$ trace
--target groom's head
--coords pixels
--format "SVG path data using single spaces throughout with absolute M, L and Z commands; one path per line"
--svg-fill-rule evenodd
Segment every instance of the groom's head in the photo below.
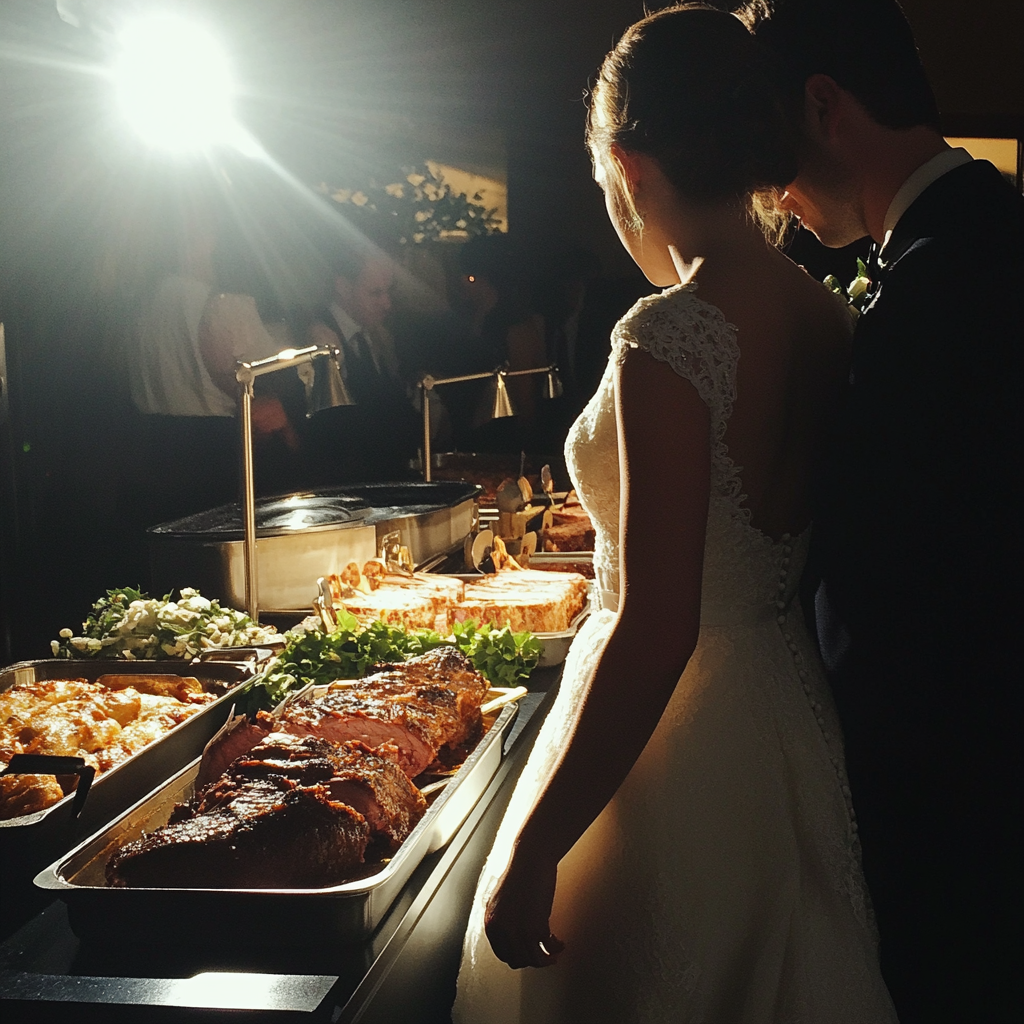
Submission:
M 796 90 L 804 92 L 800 170 L 787 195 L 788 206 L 828 245 L 843 245 L 865 235 L 875 218 L 872 174 L 889 162 L 895 174 L 899 165 L 917 158 L 911 153 L 939 142 L 939 112 L 908 24 L 896 0 L 750 0 L 740 14 L 761 41 L 776 53 Z M 891 161 L 893 148 L 906 151 L 902 160 Z

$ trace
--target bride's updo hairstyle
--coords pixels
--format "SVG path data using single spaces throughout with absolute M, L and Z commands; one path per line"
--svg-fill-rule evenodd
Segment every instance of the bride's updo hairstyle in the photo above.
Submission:
M 592 93 L 587 126 L 587 141 L 594 159 L 615 173 L 610 154 L 612 145 L 653 156 L 682 199 L 700 206 L 745 199 L 769 232 L 779 233 L 771 196 L 794 179 L 797 173 L 793 119 L 787 112 L 796 110 L 797 98 L 784 93 L 783 78 L 772 55 L 759 44 L 735 16 L 702 4 L 684 4 L 659 11 L 631 26 L 604 60 Z M 621 191 L 639 227 L 642 223 L 625 188 Z

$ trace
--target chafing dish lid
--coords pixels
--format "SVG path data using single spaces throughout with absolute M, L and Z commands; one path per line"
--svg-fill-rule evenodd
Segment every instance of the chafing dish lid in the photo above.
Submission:
M 366 525 L 370 510 L 362 499 L 351 495 L 316 493 L 309 492 L 258 499 L 255 510 L 257 532 L 261 536 L 280 536 L 302 531 L 332 530 Z M 149 528 L 148 533 L 154 537 L 185 537 L 223 541 L 243 539 L 242 509 L 239 503 L 232 503 Z
M 477 485 L 460 481 L 364 483 L 257 499 L 255 513 L 258 536 L 284 536 L 300 531 L 332 530 L 385 523 L 396 518 L 418 515 L 453 508 L 477 496 L 482 489 Z M 193 540 L 230 541 L 243 539 L 242 511 L 239 503 L 233 503 L 148 528 L 150 538 L 187 538 Z

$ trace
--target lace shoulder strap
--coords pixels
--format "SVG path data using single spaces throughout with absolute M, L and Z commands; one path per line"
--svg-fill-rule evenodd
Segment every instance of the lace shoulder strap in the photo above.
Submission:
M 712 440 L 717 450 L 721 444 L 736 395 L 736 374 L 739 352 L 734 326 L 727 322 L 718 308 L 697 298 L 694 293 L 696 285 L 674 287 L 642 299 L 617 323 L 612 335 L 612 350 L 617 361 L 621 361 L 630 348 L 639 348 L 671 366 L 673 370 L 692 384 L 711 413 Z

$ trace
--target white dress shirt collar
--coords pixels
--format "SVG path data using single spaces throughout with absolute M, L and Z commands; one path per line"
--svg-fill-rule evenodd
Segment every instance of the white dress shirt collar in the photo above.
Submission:
M 360 326 L 341 305 L 334 301 L 330 306 L 330 310 L 342 335 L 342 340 L 350 345 L 352 337 L 363 330 Z
M 892 232 L 899 220 L 916 199 L 933 183 L 946 173 L 973 160 L 969 152 L 962 148 L 946 149 L 929 160 L 912 173 L 897 192 L 889 206 L 883 222 L 883 237 L 882 250 L 888 243 Z

